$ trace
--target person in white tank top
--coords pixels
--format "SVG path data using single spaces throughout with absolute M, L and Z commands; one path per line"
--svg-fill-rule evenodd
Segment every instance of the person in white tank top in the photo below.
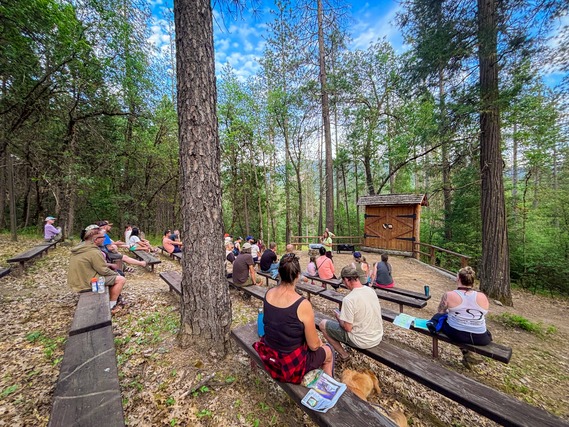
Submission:
M 442 327 L 441 331 L 445 334 L 453 341 L 461 343 L 467 343 L 475 345 L 488 345 L 492 340 L 492 336 L 486 327 L 485 317 L 489 308 L 489 303 L 488 299 L 484 293 L 473 290 L 475 273 L 471 267 L 465 267 L 458 271 L 457 280 L 457 289 L 444 294 L 438 306 L 438 313 L 430 320 L 435 322 L 435 317 L 443 315 L 448 316 Z M 467 350 L 462 350 L 464 358 L 463 361 L 466 365 L 471 361 L 472 357 Z

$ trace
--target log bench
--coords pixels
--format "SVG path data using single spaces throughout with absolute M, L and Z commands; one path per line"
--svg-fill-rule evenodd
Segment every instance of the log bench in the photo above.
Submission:
M 121 427 L 125 425 L 115 351 L 114 339 L 110 317 L 108 293 L 100 294 L 86 292 L 80 294 L 78 303 L 65 347 L 64 355 L 53 399 L 53 405 L 49 423 L 49 427 L 70 426 L 97 426 L 103 425 Z
M 11 270 L 11 268 L 1 268 L 0 266 L 0 278 L 1 278 L 9 274 Z
M 456 372 L 449 370 L 434 363 L 430 360 L 415 353 L 397 346 L 385 337 L 379 345 L 368 349 L 354 349 L 418 382 L 452 400 L 504 426 L 545 427 L 552 427 L 569 426 L 565 421 L 539 408 L 527 404 L 511 396 L 480 383 Z M 317 328 L 321 320 L 330 318 L 315 312 L 315 321 Z
M 378 412 L 368 403 L 360 399 L 352 393 L 349 389 L 344 392 L 334 407 L 324 414 L 310 409 L 301 404 L 301 401 L 309 389 L 303 386 L 275 381 L 303 411 L 307 413 L 312 420 L 319 426 L 340 426 L 344 427 L 355 426 L 383 426 L 396 427 L 396 424 L 391 420 Z M 253 343 L 258 341 L 257 328 L 256 322 L 232 329 L 231 335 L 234 340 L 247 354 L 255 364 L 264 370 L 264 366 L 256 351 L 252 347 Z
M 37 257 L 42 257 L 44 253 L 47 254 L 49 249 L 56 246 L 57 242 L 47 243 L 47 242 L 38 245 L 35 247 L 17 255 L 7 260 L 8 263 L 18 263 L 22 272 L 25 267 L 25 263 Z
M 146 267 L 150 267 L 150 271 L 154 271 L 154 266 L 157 264 L 161 263 L 161 260 L 153 256 L 153 255 L 142 250 L 130 250 L 131 253 L 135 255 L 138 259 L 142 261 L 146 261 L 147 264 Z
M 268 281 L 274 281 L 275 283 L 275 284 L 279 281 L 275 278 L 273 278 L 271 273 L 264 272 L 259 270 L 260 271 L 256 271 L 256 275 L 263 277 L 266 279 L 266 286 L 268 287 L 270 286 L 270 282 Z

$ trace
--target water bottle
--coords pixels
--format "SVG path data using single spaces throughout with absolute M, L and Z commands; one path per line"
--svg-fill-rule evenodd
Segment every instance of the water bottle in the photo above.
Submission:
M 105 279 L 103 276 L 99 276 L 97 281 L 97 285 L 98 293 L 105 293 Z
M 97 293 L 98 291 L 98 289 L 97 278 L 92 278 L 91 280 L 92 292 Z
M 258 329 L 258 333 L 259 337 L 265 336 L 264 335 L 264 315 L 263 310 L 261 307 L 258 311 L 257 324 Z
M 424 287 L 424 291 L 426 297 L 427 295 L 427 298 L 430 294 L 430 289 L 428 285 L 425 285 Z

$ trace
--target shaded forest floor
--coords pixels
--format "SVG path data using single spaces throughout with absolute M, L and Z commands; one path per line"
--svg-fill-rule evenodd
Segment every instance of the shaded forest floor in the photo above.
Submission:
M 224 360 L 215 362 L 191 349 L 182 350 L 177 346 L 176 335 L 179 325 L 179 300 L 157 276 L 160 271 L 181 269 L 179 264 L 162 257 L 153 274 L 137 267 L 134 273 L 128 274 L 124 294 L 129 305 L 122 315 L 115 317 L 113 323 L 124 411 L 129 426 L 257 426 L 314 425 L 262 371 L 252 371 L 247 357 L 238 348 Z M 64 244 L 33 264 L 19 277 L 12 275 L 0 279 L 0 308 L 3 320 L 0 329 L 0 363 L 3 368 L 0 383 L 0 426 L 46 426 L 49 419 L 52 396 L 58 375 L 66 337 L 77 299 L 76 295 L 67 288 L 66 277 L 70 244 Z M 508 365 L 484 358 L 483 363 L 468 370 L 460 364 L 460 351 L 454 346 L 440 343 L 441 358 L 435 362 L 569 420 L 569 327 L 567 321 L 569 300 L 537 295 L 514 289 L 514 307 L 503 307 L 492 303 L 488 325 L 496 341 L 513 347 L 513 357 Z M 335 371 L 338 378 L 344 368 L 359 369 L 370 368 L 378 375 L 383 393 L 370 399 L 387 408 L 402 408 L 412 426 L 495 425 L 489 421 L 395 372 L 355 352 L 353 358 Z M 426 308 L 419 310 L 406 309 L 407 313 L 426 318 L 435 312 L 442 293 L 455 287 L 455 281 L 408 258 L 391 257 L 395 280 L 399 286 L 418 291 L 427 283 L 433 295 Z M 430 357 L 430 339 L 419 334 L 385 323 L 385 338 Z M 234 326 L 254 321 L 260 300 L 244 301 L 238 292 L 231 290 Z M 41 241 L 22 238 L 16 246 L 6 235 L 0 235 L 0 266 L 6 266 L 5 260 Z M 531 333 L 505 323 L 506 314 L 519 315 L 541 326 L 541 332 Z M 326 300 L 314 297 L 315 309 L 330 314 L 335 306 Z M 337 270 L 352 261 L 351 254 L 334 255 Z M 301 264 L 304 268 L 308 261 L 307 253 L 301 253 Z M 369 261 L 378 261 L 378 254 L 365 254 Z M 382 302 L 382 306 L 397 310 L 393 304 Z

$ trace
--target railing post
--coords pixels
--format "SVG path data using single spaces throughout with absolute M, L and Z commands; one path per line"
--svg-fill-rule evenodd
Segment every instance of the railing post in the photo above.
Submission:
M 436 261 L 435 250 L 435 248 L 431 246 L 430 249 L 430 264 L 434 266 Z

